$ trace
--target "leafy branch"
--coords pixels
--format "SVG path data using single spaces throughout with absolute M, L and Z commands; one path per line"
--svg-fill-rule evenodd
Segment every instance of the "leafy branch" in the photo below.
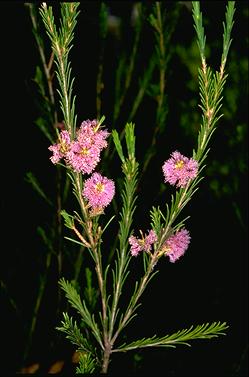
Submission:
M 86 325 L 90 326 L 89 327 L 92 331 L 92 333 L 102 349 L 104 349 L 104 344 L 103 346 L 101 334 L 97 324 L 94 318 L 94 315 L 91 315 L 90 311 L 88 309 L 84 300 L 82 303 L 80 296 L 76 290 L 71 283 L 70 283 L 63 278 L 59 280 L 59 284 L 65 293 L 68 300 L 72 307 L 77 310 L 77 312 L 81 315 L 82 319 Z
M 42 3 L 40 10 L 40 13 L 46 28 L 47 33 L 52 43 L 52 48 L 55 55 L 55 63 L 57 67 L 56 73 L 60 88 L 58 92 L 60 96 L 60 102 L 61 108 L 64 118 L 65 126 L 72 137 L 74 137 L 76 128 L 76 121 L 77 117 L 75 114 L 75 96 L 72 98 L 72 93 L 74 78 L 71 78 L 71 65 L 68 57 L 70 49 L 72 48 L 72 42 L 74 35 L 74 30 L 79 13 L 77 9 L 80 3 L 74 2 L 70 3 L 61 3 L 61 24 L 58 32 L 57 30 L 53 14 L 52 7 L 47 7 L 47 3 Z
M 63 318 L 64 318 L 61 322 L 61 327 L 56 327 L 57 330 L 62 332 L 66 335 L 66 339 L 70 340 L 72 344 L 77 345 L 77 352 L 79 353 L 80 357 L 79 361 L 79 365 L 76 370 L 76 374 L 81 373 L 93 373 L 96 367 L 99 363 L 98 356 L 97 358 L 96 352 L 89 340 L 84 337 L 83 336 L 76 322 L 70 317 L 69 317 L 67 313 L 63 313 Z
M 205 61 L 205 51 L 206 37 L 204 32 L 204 28 L 202 22 L 202 14 L 200 11 L 200 2 L 198 1 L 193 1 L 192 3 L 193 11 L 194 27 L 196 31 L 197 35 L 197 42 L 199 49 L 202 62 Z
M 122 168 L 124 175 L 124 187 L 121 194 L 122 200 L 122 205 L 121 218 L 119 222 L 120 229 L 119 234 L 119 248 L 117 251 L 117 259 L 115 265 L 115 269 L 113 272 L 113 299 L 109 314 L 110 318 L 109 331 L 109 337 L 112 338 L 114 326 L 117 317 L 118 309 L 118 304 L 123 286 L 128 274 L 128 266 L 130 259 L 128 252 L 128 238 L 130 233 L 130 229 L 132 224 L 132 220 L 135 209 L 136 196 L 135 195 L 137 183 L 138 165 L 135 159 L 135 145 L 134 126 L 132 123 L 128 123 L 125 128 L 125 134 L 128 153 L 128 158 L 125 159 L 123 151 L 118 134 L 116 130 L 113 131 L 113 139 L 120 158 L 123 163 Z
M 193 2 L 193 17 L 197 34 L 197 41 L 200 52 L 202 62 L 202 66 L 199 70 L 199 86 L 201 101 L 200 107 L 202 110 L 202 122 L 200 131 L 198 137 L 198 141 L 197 152 L 193 151 L 193 158 L 199 161 L 199 164 L 202 164 L 208 153 L 207 146 L 214 131 L 217 121 L 221 118 L 222 114 L 219 114 L 222 104 L 222 93 L 226 81 L 227 75 L 224 75 L 225 64 L 228 51 L 231 44 L 231 31 L 233 23 L 233 18 L 235 10 L 234 6 L 235 2 L 229 1 L 226 10 L 226 24 L 223 23 L 224 30 L 223 39 L 223 51 L 221 61 L 220 71 L 213 73 L 210 67 L 207 67 L 204 49 L 205 49 L 205 44 L 206 38 L 204 32 L 204 28 L 202 24 L 202 16 L 200 9 L 199 2 Z
M 67 313 L 63 313 L 63 319 L 61 322 L 61 327 L 56 327 L 56 329 L 66 334 L 66 338 L 70 340 L 71 342 L 77 346 L 79 351 L 92 352 L 92 346 L 86 338 L 84 338 L 76 322 L 70 317 L 69 317 Z
M 223 51 L 221 60 L 221 64 L 220 71 L 222 77 L 223 73 L 227 59 L 228 53 L 232 42 L 231 35 L 232 28 L 234 24 L 233 17 L 234 19 L 235 7 L 235 1 L 228 1 L 228 3 L 226 7 L 226 19 L 224 23 L 223 21 L 223 31 L 224 29 L 223 36 Z
M 217 322 L 210 323 L 212 324 L 206 323 L 201 325 L 197 325 L 195 328 L 192 326 L 188 329 L 179 330 L 171 335 L 167 335 L 161 338 L 156 336 L 156 335 L 150 338 L 145 338 L 132 342 L 128 344 L 124 343 L 116 349 L 113 350 L 113 352 L 124 352 L 132 350 L 139 348 L 156 347 L 168 347 L 175 348 L 177 344 L 181 344 L 191 346 L 188 342 L 192 340 L 201 339 L 211 339 L 220 335 L 225 335 L 224 331 L 228 329 L 226 322 L 223 323 Z
M 197 41 L 200 53 L 202 63 L 202 67 L 199 70 L 199 87 L 201 102 L 200 107 L 202 111 L 202 121 L 198 135 L 197 144 L 197 151 L 193 150 L 193 157 L 199 164 L 199 171 L 197 177 L 188 183 L 185 188 L 180 188 L 178 192 L 176 192 L 175 197 L 172 194 L 171 201 L 171 206 L 166 205 L 166 213 L 164 225 L 158 241 L 158 251 L 168 236 L 170 228 L 177 218 L 182 210 L 190 200 L 198 189 L 198 185 L 202 178 L 200 175 L 204 167 L 203 163 L 209 153 L 208 145 L 213 134 L 216 128 L 215 126 L 222 115 L 220 112 L 222 104 L 222 93 L 226 81 L 227 75 L 224 75 L 224 67 L 218 72 L 213 73 L 210 67 L 207 66 L 205 55 L 205 48 L 206 38 L 204 28 L 202 24 L 202 15 L 200 11 L 200 7 L 199 2 L 192 2 L 193 6 L 193 15 L 194 25 L 197 35 Z M 234 2 L 228 2 L 226 17 L 226 23 L 224 26 L 224 30 L 226 30 L 226 43 L 223 47 L 223 50 L 227 51 L 225 46 L 230 46 L 230 37 L 231 27 L 228 25 L 232 25 L 231 15 L 234 15 Z

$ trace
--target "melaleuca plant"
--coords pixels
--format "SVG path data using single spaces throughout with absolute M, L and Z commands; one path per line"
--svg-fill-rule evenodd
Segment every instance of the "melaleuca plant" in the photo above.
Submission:
M 103 373 L 107 373 L 112 354 L 147 347 L 174 347 L 178 344 L 186 344 L 195 339 L 209 339 L 225 333 L 228 326 L 225 322 L 206 323 L 177 331 L 172 334 L 160 337 L 153 335 L 148 338 L 136 339 L 129 343 L 122 343 L 121 339 L 125 328 L 137 314 L 142 295 L 151 280 L 160 272 L 157 263 L 159 259 L 166 256 L 172 264 L 183 256 L 189 245 L 191 237 L 185 226 L 187 218 L 179 219 L 181 212 L 191 199 L 199 186 L 209 149 L 209 144 L 221 114 L 222 94 L 226 79 L 225 68 L 231 40 L 235 2 L 228 2 L 225 21 L 223 25 L 223 49 L 219 71 L 214 71 L 209 67 L 205 57 L 205 36 L 199 2 L 193 2 L 193 17 L 201 59 L 199 75 L 200 106 L 202 113 L 201 123 L 196 146 L 191 157 L 186 157 L 178 151 L 173 151 L 165 160 L 161 168 L 164 182 L 175 187 L 175 193 L 171 198 L 171 202 L 163 207 L 153 207 L 150 211 L 151 229 L 146 232 L 140 231 L 140 237 L 133 222 L 136 205 L 139 164 L 136 158 L 136 148 L 135 125 L 131 122 L 126 124 L 124 131 L 125 141 L 121 140 L 120 134 L 115 129 L 110 133 L 103 125 L 105 118 L 84 121 L 77 128 L 77 118 L 75 114 L 75 96 L 73 96 L 73 81 L 69 53 L 72 46 L 75 25 L 77 20 L 79 3 L 61 3 L 61 17 L 59 30 L 56 26 L 52 8 L 43 3 L 40 8 L 40 13 L 50 39 L 55 58 L 56 72 L 59 85 L 60 104 L 64 120 L 65 129 L 58 133 L 58 140 L 48 148 L 52 153 L 51 159 L 52 164 L 60 164 L 66 169 L 72 184 L 72 191 L 78 203 L 78 208 L 70 214 L 64 208 L 61 212 L 66 226 L 75 234 L 75 238 L 66 236 L 65 238 L 84 247 L 84 252 L 88 252 L 93 261 L 98 284 L 99 304 L 92 308 L 85 296 L 81 297 L 74 284 L 62 278 L 59 283 L 69 303 L 78 313 L 80 320 L 76 320 L 64 312 L 61 324 L 57 329 L 65 334 L 68 339 L 75 345 L 80 354 L 80 358 L 76 373 L 92 373 L 99 370 Z M 121 192 L 117 190 L 114 179 L 104 176 L 98 172 L 101 162 L 101 153 L 106 147 L 111 136 L 121 163 L 123 176 Z M 113 260 L 105 266 L 103 256 L 110 247 L 105 245 L 103 235 L 113 220 L 118 222 L 118 241 Z M 121 301 L 125 287 L 129 282 L 133 257 L 139 258 L 143 267 L 143 275 L 137 279 L 130 296 L 125 305 Z M 112 201 L 114 195 L 121 195 L 121 206 L 118 217 L 106 218 L 105 209 Z M 159 28 L 152 16 L 150 21 L 155 28 Z M 165 57 L 161 56 L 162 64 Z

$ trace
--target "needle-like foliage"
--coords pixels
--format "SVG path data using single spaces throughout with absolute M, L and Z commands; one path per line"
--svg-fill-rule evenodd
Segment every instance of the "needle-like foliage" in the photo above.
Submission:
M 74 35 L 74 31 L 79 13 L 77 10 L 80 3 L 74 2 L 68 3 L 61 3 L 61 17 L 59 30 L 57 30 L 53 14 L 52 7 L 47 7 L 46 3 L 42 3 L 40 10 L 40 13 L 46 28 L 47 33 L 51 41 L 53 51 L 55 55 L 55 62 L 57 69 L 56 73 L 60 89 L 58 92 L 60 96 L 60 104 L 63 115 L 66 128 L 73 137 L 75 134 L 77 117 L 75 114 L 75 96 L 72 95 L 74 78 L 71 77 L 72 68 L 69 58 L 69 53 L 72 47 L 72 42 Z
M 134 349 L 138 348 L 155 347 L 168 347 L 175 348 L 177 344 L 192 346 L 188 343 L 190 340 L 201 339 L 211 339 L 220 335 L 225 335 L 224 331 L 228 329 L 227 323 L 214 322 L 210 324 L 208 323 L 194 327 L 192 326 L 188 329 L 179 330 L 175 333 L 161 337 L 154 336 L 150 338 L 146 338 L 140 339 L 129 344 L 123 344 L 113 352 L 125 352 Z

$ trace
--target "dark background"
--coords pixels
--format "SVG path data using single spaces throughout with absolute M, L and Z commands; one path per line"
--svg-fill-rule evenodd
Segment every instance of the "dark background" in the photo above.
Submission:
M 215 339 L 192 342 L 192 347 L 179 346 L 175 349 L 164 349 L 147 350 L 137 354 L 143 359 L 136 370 L 131 353 L 114 356 L 110 368 L 110 374 L 130 374 L 176 376 L 248 376 L 247 360 L 248 346 L 248 246 L 247 241 L 248 211 L 247 191 L 248 187 L 247 169 L 239 169 L 240 162 L 247 166 L 247 131 L 240 142 L 233 144 L 228 141 L 235 137 L 232 130 L 239 124 L 247 129 L 248 117 L 248 76 L 241 77 L 240 71 L 236 80 L 232 75 L 232 66 L 227 65 L 231 72 L 225 90 L 241 91 L 241 96 L 236 97 L 233 119 L 221 120 L 213 139 L 207 165 L 213 161 L 230 163 L 229 174 L 218 178 L 220 195 L 209 185 L 215 178 L 212 172 L 202 181 L 199 191 L 185 213 L 192 216 L 187 225 L 192 237 L 191 245 L 184 258 L 176 264 L 170 264 L 165 260 L 159 262 L 160 272 L 145 292 L 143 304 L 136 319 L 127 330 L 126 337 L 161 335 L 206 322 L 226 321 L 230 326 L 226 336 Z M 48 209 L 24 179 L 25 173 L 31 171 L 38 175 L 48 193 L 52 192 L 53 170 L 49 161 L 48 142 L 33 122 L 40 115 L 34 104 L 35 92 L 32 81 L 39 58 L 32 33 L 29 15 L 22 2 L 0 2 L 1 22 L 1 129 L 2 165 L 1 198 L 2 240 L 1 251 L 1 345 L 0 370 L 5 374 L 16 373 L 20 368 L 22 351 L 25 344 L 25 324 L 30 319 L 37 288 L 40 265 L 38 261 L 43 250 L 36 229 L 38 225 L 48 221 L 50 216 Z M 157 166 L 165 160 L 171 151 L 184 146 L 186 154 L 191 152 L 193 140 L 185 129 L 179 126 L 181 108 L 180 104 L 189 100 L 185 83 L 189 80 L 187 68 L 176 54 L 172 60 L 168 81 L 169 111 L 167 131 L 159 141 L 157 155 L 141 184 L 137 221 L 143 223 L 143 228 L 149 227 L 143 212 L 150 208 L 157 195 L 161 173 Z M 76 83 L 78 121 L 95 117 L 95 82 L 98 51 L 98 39 L 97 20 L 98 2 L 82 2 L 73 51 L 73 65 Z M 46 293 L 39 317 L 39 324 L 28 363 L 38 362 L 45 367 L 71 350 L 67 342 L 61 336 L 58 349 L 51 354 L 49 343 L 57 334 L 53 328 L 59 323 L 51 315 L 54 309 L 52 300 L 55 281 L 51 278 L 50 285 Z M 248 6 L 246 2 L 236 2 L 236 11 L 231 52 L 238 61 L 230 61 L 240 70 L 239 60 L 245 59 L 248 75 Z M 220 45 L 215 43 L 218 35 L 221 41 L 221 21 L 224 17 L 225 2 L 203 2 L 203 13 L 207 15 L 208 40 L 213 48 L 209 63 L 214 64 L 219 61 Z M 114 39 L 109 38 L 107 46 L 105 106 L 103 112 L 106 116 L 106 125 L 111 116 L 111 108 L 108 104 L 108 98 L 112 99 L 112 71 L 115 67 L 111 50 L 118 51 Z M 182 11 L 174 42 L 187 45 L 194 36 L 191 14 L 187 8 Z M 125 17 L 129 15 L 131 4 L 127 2 L 109 2 L 113 13 Z M 143 139 L 143 129 L 138 127 L 137 136 L 138 158 L 144 154 L 144 142 L 150 138 L 149 127 Z M 150 117 L 143 118 L 143 107 L 134 120 L 138 125 L 149 121 Z M 231 105 L 228 95 L 224 95 L 224 108 L 229 109 Z M 153 104 L 145 102 L 145 106 L 153 111 Z M 137 259 L 134 263 L 134 273 L 139 268 Z M 232 187 L 230 191 L 222 190 L 225 186 Z M 235 208 L 239 209 L 240 219 L 236 214 Z M 15 304 L 16 311 L 11 303 L 11 298 Z M 146 47 L 144 51 L 146 63 Z

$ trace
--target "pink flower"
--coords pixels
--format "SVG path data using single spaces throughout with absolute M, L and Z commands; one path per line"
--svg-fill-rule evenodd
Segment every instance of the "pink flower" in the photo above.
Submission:
M 198 162 L 191 158 L 187 158 L 177 151 L 176 151 L 171 154 L 171 158 L 165 161 L 162 168 L 165 180 L 165 183 L 168 182 L 172 185 L 176 185 L 178 187 L 185 187 L 189 181 L 197 176 L 198 170 Z
M 84 188 L 82 193 L 84 197 L 88 200 L 90 206 L 94 209 L 102 209 L 108 205 L 112 200 L 115 193 L 115 186 L 113 181 L 105 177 L 100 174 L 95 172 L 92 176 L 85 181 Z
M 90 148 L 93 146 L 101 150 L 106 147 L 107 147 L 107 143 L 105 139 L 109 136 L 109 134 L 107 130 L 102 130 L 98 129 L 100 128 L 99 124 L 97 120 L 85 120 L 87 121 L 83 121 L 77 133 L 77 140 L 80 144 L 85 146 L 86 148 Z
M 106 130 L 99 130 L 98 120 L 87 120 L 82 123 L 77 133 L 77 140 L 72 143 L 71 150 L 67 157 L 70 164 L 75 171 L 89 174 L 93 171 L 100 160 L 100 154 L 103 148 L 107 148 L 107 143 L 105 139 L 110 135 Z
M 67 156 L 68 152 L 70 151 L 71 145 L 70 136 L 68 132 L 69 131 L 61 131 L 59 137 L 59 143 L 57 144 L 51 145 L 48 149 L 53 152 L 53 156 L 49 159 L 55 164 L 62 158 Z
M 66 163 L 71 166 L 74 171 L 89 174 L 93 171 L 100 160 L 100 154 L 103 148 L 107 148 L 107 141 L 105 140 L 110 134 L 105 130 L 101 130 L 97 120 L 87 120 L 83 121 L 78 131 L 77 130 L 76 140 L 70 141 L 70 134 L 66 131 L 61 131 L 59 143 L 51 146 L 48 148 L 53 152 L 53 156 L 49 159 L 55 164 L 62 158 L 64 158 Z
M 182 230 L 177 231 L 174 235 L 170 236 L 164 244 L 163 247 L 166 256 L 169 256 L 170 262 L 174 263 L 177 260 L 184 254 L 187 249 L 190 242 L 190 237 L 189 233 L 186 229 L 182 229 Z
M 98 148 L 92 147 L 88 149 L 78 142 L 74 141 L 71 146 L 71 151 L 68 155 L 67 158 L 68 162 L 71 166 L 75 172 L 81 172 L 85 174 L 90 174 L 95 168 L 100 160 L 100 151 Z
M 128 242 L 129 240 L 129 242 L 131 246 L 131 254 L 132 256 L 136 256 L 140 253 L 139 252 L 143 250 L 143 243 L 138 239 L 134 236 L 130 236 Z
M 157 241 L 157 237 L 156 233 L 152 230 L 150 230 L 148 234 L 145 238 L 144 246 L 144 250 L 148 252 L 151 250 L 151 245 L 155 243 Z
M 141 231 L 140 232 L 142 237 L 143 238 L 139 239 L 134 236 L 130 236 L 128 240 L 131 246 L 131 252 L 132 256 L 137 256 L 141 250 L 142 251 L 150 252 L 153 244 L 157 241 L 157 237 L 156 233 L 152 230 L 151 229 L 146 237 L 143 236 L 143 235 Z

